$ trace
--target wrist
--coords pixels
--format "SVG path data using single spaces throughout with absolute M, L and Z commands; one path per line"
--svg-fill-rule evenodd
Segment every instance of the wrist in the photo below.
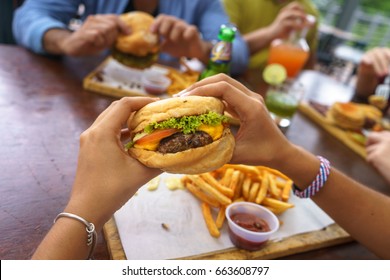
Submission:
M 64 29 L 49 29 L 45 34 L 43 40 L 43 44 L 45 51 L 51 54 L 57 55 L 61 55 L 66 54 L 66 45 L 65 43 L 67 39 L 71 36 L 72 32 L 68 30 Z
M 201 46 L 201 51 L 198 57 L 195 58 L 199 59 L 202 63 L 207 64 L 210 58 L 210 55 L 213 45 L 211 42 L 206 41 L 202 41 Z
M 104 210 L 104 207 L 97 205 L 97 202 L 95 205 L 91 205 L 84 201 L 85 200 L 72 198 L 71 199 L 63 211 L 77 215 L 94 224 L 96 229 L 96 231 L 100 231 L 103 227 L 105 223 L 109 220 L 113 213 L 113 212 Z
M 294 145 L 290 145 L 285 151 L 280 153 L 277 159 L 272 162 L 276 162 L 272 167 L 280 171 L 293 180 L 295 184 L 304 190 L 313 180 L 316 176 L 318 172 L 320 166 L 320 162 L 318 158 L 312 154 L 306 151 L 302 148 L 298 146 Z

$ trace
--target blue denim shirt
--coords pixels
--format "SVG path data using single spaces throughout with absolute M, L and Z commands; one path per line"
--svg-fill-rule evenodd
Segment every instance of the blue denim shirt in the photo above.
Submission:
M 79 4 L 83 3 L 85 6 L 85 12 L 82 17 L 83 21 L 88 15 L 97 14 L 122 14 L 123 13 L 129 1 L 124 0 L 26 0 L 22 6 L 15 11 L 13 25 L 13 32 L 17 43 L 39 54 L 46 54 L 43 45 L 43 37 L 46 31 L 55 28 L 68 28 L 69 21 L 77 14 Z M 209 41 L 216 40 L 219 30 L 221 24 L 230 22 L 219 0 L 160 0 L 158 13 L 171 15 L 184 20 L 188 23 L 197 26 L 204 40 Z M 238 33 L 233 43 L 232 68 L 232 75 L 240 74 L 247 69 L 249 58 L 249 51 L 246 44 L 240 34 Z

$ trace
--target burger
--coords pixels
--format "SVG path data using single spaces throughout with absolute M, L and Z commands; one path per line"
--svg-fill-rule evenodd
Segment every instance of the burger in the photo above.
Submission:
M 197 174 L 212 171 L 230 161 L 235 145 L 235 141 L 228 124 L 229 118 L 224 115 L 224 105 L 219 99 L 212 97 L 189 96 L 165 99 L 148 104 L 135 113 L 128 121 L 128 126 L 131 133 L 132 139 L 126 146 L 128 153 L 148 167 L 157 168 L 170 173 L 191 174 Z
M 371 105 L 348 102 L 344 103 L 340 102 L 335 102 L 330 108 L 327 114 L 327 118 L 333 123 L 341 128 L 349 130 L 360 130 L 363 128 L 370 129 L 377 124 L 381 123 L 382 116 L 382 112 L 377 108 Z
M 128 25 L 131 30 L 130 35 L 120 34 L 117 39 L 114 47 L 112 51 L 112 55 L 114 59 L 127 66 L 135 68 L 147 68 L 157 61 L 159 53 L 159 42 L 158 35 L 151 32 L 150 28 L 155 18 L 145 12 L 135 11 L 120 15 L 120 19 Z

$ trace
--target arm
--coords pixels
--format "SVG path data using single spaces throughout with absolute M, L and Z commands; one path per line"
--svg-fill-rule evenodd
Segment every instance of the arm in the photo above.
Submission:
M 72 190 L 70 199 L 64 211 L 78 215 L 95 225 L 97 231 L 101 230 L 105 222 L 129 199 L 134 195 L 138 188 L 162 172 L 145 167 L 126 153 L 120 140 L 122 126 L 133 112 L 154 100 L 150 98 L 131 98 L 125 97 L 119 101 L 113 102 L 80 137 L 80 150 L 76 175 Z M 55 223 L 34 254 L 32 259 L 83 259 L 87 257 L 89 248 L 86 244 L 86 235 L 85 226 L 78 221 L 63 216 Z
M 75 56 L 96 54 L 110 47 L 114 44 L 119 33 L 123 33 L 127 34 L 131 32 L 124 22 L 121 21 L 117 15 L 95 15 L 93 16 L 89 16 L 80 28 L 76 31 L 72 32 L 66 29 L 50 29 L 44 34 L 43 41 L 43 46 L 46 52 L 53 54 Z
M 86 19 L 80 30 L 72 33 L 67 26 L 71 18 L 75 16 L 79 5 L 82 1 L 71 1 L 49 0 L 37 1 L 31 0 L 26 2 L 15 12 L 13 24 L 13 32 L 17 42 L 27 48 L 37 53 L 43 54 L 68 55 L 87 55 L 96 53 L 106 48 L 111 46 L 116 37 L 119 32 L 128 33 L 129 31 L 123 23 L 115 15 L 101 15 L 91 16 Z
M 384 131 L 382 132 L 373 132 L 368 135 L 367 140 L 366 146 L 367 156 L 367 161 L 373 165 L 384 177 L 390 185 L 390 157 L 389 159 L 390 151 L 390 131 Z
M 390 60 L 390 48 L 374 48 L 365 53 L 358 67 L 356 87 L 356 96 L 365 100 L 370 95 L 374 94 L 376 86 L 378 85 L 380 79 L 389 74 Z
M 252 92 L 236 81 L 224 75 L 217 75 L 201 81 L 188 88 L 184 95 L 207 95 L 222 98 L 228 105 L 228 109 L 231 114 L 239 117 L 241 124 L 236 136 L 236 146 L 231 163 L 237 163 L 268 166 L 279 170 L 291 178 L 303 190 L 312 182 L 319 170 L 319 160 L 313 155 L 299 147 L 289 142 L 279 130 L 268 114 L 262 98 L 257 94 Z M 366 187 L 346 176 L 332 167 L 330 175 L 324 186 L 312 199 L 341 226 L 350 233 L 353 237 L 382 258 L 390 258 L 390 219 L 386 218 L 390 210 L 390 198 Z
M 76 15 L 78 7 L 81 1 L 69 1 L 47 0 L 38 1 L 34 0 L 24 1 L 23 5 L 15 11 L 13 21 L 13 33 L 17 43 L 39 54 L 47 54 L 43 45 L 43 37 L 46 32 L 51 29 L 59 29 L 66 30 L 69 20 Z

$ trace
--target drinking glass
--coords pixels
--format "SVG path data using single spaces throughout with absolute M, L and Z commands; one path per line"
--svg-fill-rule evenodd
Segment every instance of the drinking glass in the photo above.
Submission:
M 267 91 L 265 99 L 265 103 L 268 110 L 271 116 L 275 121 L 279 128 L 284 132 L 286 132 L 291 123 L 291 121 L 298 107 L 298 106 L 304 95 L 304 88 L 302 84 L 298 82 L 290 80 L 287 80 L 282 84 L 274 86 L 270 86 Z

